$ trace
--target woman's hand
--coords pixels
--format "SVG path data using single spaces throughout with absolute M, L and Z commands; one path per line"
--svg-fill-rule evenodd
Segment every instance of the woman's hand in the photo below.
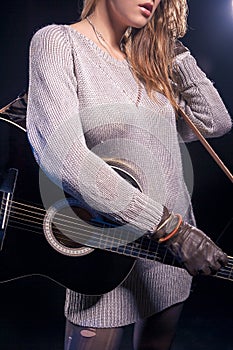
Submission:
M 167 245 L 169 250 L 177 259 L 180 264 L 193 276 L 200 274 L 207 275 L 214 274 L 223 266 L 227 264 L 228 260 L 227 256 L 210 238 L 197 228 L 181 220 L 183 219 L 178 215 L 170 214 L 165 207 L 163 218 L 152 235 L 152 238 L 156 239 L 157 241 Z

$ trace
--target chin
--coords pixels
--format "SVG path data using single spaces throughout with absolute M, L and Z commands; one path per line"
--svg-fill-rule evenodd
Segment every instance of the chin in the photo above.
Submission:
M 149 21 L 149 20 L 145 18 L 141 18 L 136 21 L 135 20 L 133 21 L 132 22 L 130 26 L 131 27 L 139 29 L 144 27 Z

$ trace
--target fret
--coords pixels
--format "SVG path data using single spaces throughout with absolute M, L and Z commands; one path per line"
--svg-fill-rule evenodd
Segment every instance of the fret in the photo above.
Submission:
M 116 227 L 111 225 L 105 225 L 104 230 L 104 239 L 105 237 L 104 243 L 104 247 L 112 247 L 117 246 L 118 242 L 118 240 L 116 238 Z
M 140 258 L 140 245 L 138 243 L 132 242 L 128 244 L 124 247 L 124 252 L 128 255 L 132 257 L 139 258 Z
M 130 256 L 137 258 L 140 258 L 140 245 L 135 241 L 136 242 L 132 242 L 127 245 L 127 251 L 129 252 Z
M 149 239 L 148 248 L 148 249 L 147 253 L 146 258 L 149 259 L 151 255 L 148 254 L 151 254 L 152 246 L 151 248 L 152 244 L 152 239 Z M 155 258 L 155 255 L 154 256 Z
M 215 277 L 216 277 L 229 280 L 233 280 L 233 259 L 232 257 L 228 257 L 228 262 L 227 266 L 222 267 L 214 276 Z
M 125 248 L 125 252 L 128 252 L 128 255 L 132 257 L 139 258 L 140 256 L 140 251 L 139 249 L 134 247 L 133 244 L 130 244 L 130 248 L 128 245 L 127 248 L 126 250 Z
M 110 248 L 117 246 L 119 243 L 119 238 L 115 238 L 119 235 L 119 230 L 117 226 L 112 224 L 108 223 L 100 218 L 99 217 L 92 220 L 92 224 L 94 224 L 93 228 L 93 234 L 97 236 L 97 238 L 95 238 L 98 243 L 95 247 L 100 249 L 107 250 Z
M 109 247 L 105 249 L 105 250 L 128 256 L 138 258 L 138 251 L 133 249 L 132 250 L 131 244 L 127 244 L 129 245 L 117 246 Z
M 138 257 L 140 258 L 144 258 L 144 260 L 147 256 L 147 251 L 143 245 L 144 240 L 144 236 L 141 237 L 141 238 L 134 243 L 134 250 L 135 248 L 138 252 Z
M 154 258 L 154 252 L 149 250 L 149 245 L 150 241 L 146 236 L 142 236 L 141 238 L 137 240 L 134 244 L 136 250 L 137 248 L 138 252 L 138 256 L 139 258 L 153 260 Z

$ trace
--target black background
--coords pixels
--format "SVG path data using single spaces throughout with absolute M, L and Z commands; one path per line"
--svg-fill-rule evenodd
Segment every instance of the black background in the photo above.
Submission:
M 42 277 L 30 277 L 0 285 L 0 348 L 4 350 L 34 349 L 52 350 L 63 349 L 64 321 L 63 309 L 65 290 L 54 282 Z M 53 23 L 68 23 L 75 22 L 78 18 L 78 1 L 30 0 L 26 1 L 11 1 L 1 4 L 0 43 L 1 56 L 0 73 L 1 80 L 0 107 L 4 106 L 12 100 L 21 92 L 27 88 L 28 76 L 28 51 L 30 39 L 35 31 L 45 25 Z M 183 41 L 190 49 L 207 75 L 214 83 L 222 97 L 231 115 L 233 115 L 233 13 L 231 0 L 189 0 L 189 29 Z M 174 346 L 174 350 L 220 349 L 233 350 L 233 303 L 232 299 L 233 283 L 211 277 L 203 277 L 195 281 L 191 296 L 187 302 L 183 313 Z M 198 141 L 188 145 L 194 172 L 194 188 L 192 198 L 198 225 L 215 240 L 216 240 L 229 255 L 233 254 L 232 193 L 232 183 L 210 157 Z M 220 138 L 210 140 L 211 145 L 226 164 L 233 171 L 233 141 L 232 132 Z M 130 343 L 132 327 L 128 328 L 121 348 L 131 350 Z

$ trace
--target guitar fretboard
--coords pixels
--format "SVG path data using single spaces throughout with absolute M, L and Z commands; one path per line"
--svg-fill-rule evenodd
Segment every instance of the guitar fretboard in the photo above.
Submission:
M 157 261 L 161 263 L 166 264 L 171 266 L 182 267 L 175 257 L 174 257 L 166 246 L 158 243 L 151 239 L 146 236 L 142 236 L 141 238 L 135 241 L 122 246 L 107 248 L 105 249 L 119 254 L 126 255 L 132 257 L 151 260 L 152 261 Z M 211 276 L 229 280 L 233 280 L 233 257 L 228 256 L 228 264 L 220 269 L 217 273 Z

